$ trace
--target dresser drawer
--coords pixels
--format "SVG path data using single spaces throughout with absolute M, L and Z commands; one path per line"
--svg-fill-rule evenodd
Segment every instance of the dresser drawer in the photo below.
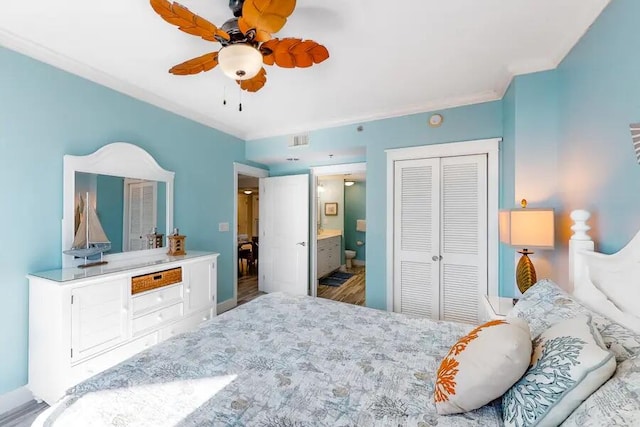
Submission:
M 194 330 L 202 323 L 212 318 L 212 310 L 210 309 L 188 317 L 182 320 L 162 328 L 160 332 L 160 339 L 163 340 L 170 338 L 176 335 Z
M 160 289 L 137 295 L 132 298 L 132 303 L 133 315 L 137 316 L 146 312 L 152 311 L 156 308 L 158 308 L 176 303 L 181 302 L 183 297 L 183 287 L 182 283 L 177 285 L 168 286 Z
M 70 380 L 69 384 L 76 384 L 111 367 L 152 346 L 159 342 L 159 332 L 157 331 L 148 335 L 138 338 L 104 353 L 76 364 L 70 368 Z
M 183 303 L 178 303 L 142 316 L 133 319 L 132 326 L 132 331 L 134 335 L 136 335 L 150 328 L 159 326 L 167 322 L 178 319 L 183 316 Z
M 131 280 L 131 294 L 133 295 L 158 288 L 181 282 L 182 280 L 182 267 L 177 267 L 179 268 L 170 269 L 133 277 Z

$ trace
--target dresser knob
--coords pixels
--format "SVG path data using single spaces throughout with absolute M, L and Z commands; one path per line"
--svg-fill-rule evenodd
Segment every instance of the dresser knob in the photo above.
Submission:
M 157 297 L 157 301 L 159 302 L 162 302 L 163 301 L 163 297 L 164 296 L 160 295 Z
M 162 321 L 163 320 L 163 316 L 164 315 L 160 314 L 157 316 L 157 320 L 159 321 Z

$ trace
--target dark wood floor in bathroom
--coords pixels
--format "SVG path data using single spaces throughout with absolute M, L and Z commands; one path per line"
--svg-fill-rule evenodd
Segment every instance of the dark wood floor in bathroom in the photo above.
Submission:
M 319 298 L 324 298 L 362 306 L 365 304 L 365 276 L 366 270 L 364 266 L 354 266 L 350 269 L 345 271 L 355 274 L 349 280 L 340 286 L 336 287 L 323 285 L 318 285 L 318 290 L 317 294 Z

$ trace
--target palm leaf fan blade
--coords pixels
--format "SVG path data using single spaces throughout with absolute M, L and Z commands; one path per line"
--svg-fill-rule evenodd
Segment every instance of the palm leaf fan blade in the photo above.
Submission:
M 322 45 L 318 44 L 318 45 L 312 48 L 309 52 L 309 53 L 313 58 L 314 63 L 318 64 L 324 61 L 330 57 L 329 53 L 326 47 Z
M 272 37 L 270 33 L 260 29 L 255 28 L 255 26 L 251 25 L 241 16 L 238 20 L 238 26 L 240 30 L 243 34 L 247 34 L 251 29 L 255 30 L 255 35 L 254 40 L 260 42 L 266 42 L 272 39 Z
M 189 60 L 175 66 L 170 69 L 169 72 L 175 75 L 190 75 L 208 71 L 214 68 L 218 65 L 218 52 L 212 52 Z
M 257 75 L 250 79 L 240 81 L 240 80 L 235 81 L 240 85 L 240 89 L 250 92 L 256 92 L 261 89 L 265 85 L 267 80 L 266 75 L 266 71 L 263 67 L 258 73 Z
M 150 0 L 151 7 L 167 22 L 178 27 L 182 31 L 186 33 L 198 36 L 209 41 L 217 41 L 215 37 L 216 36 L 229 40 L 229 34 L 222 30 L 218 29 L 215 25 L 203 18 L 190 12 L 187 8 L 177 3 L 172 3 L 167 0 Z
M 286 24 L 287 19 L 294 11 L 296 4 L 296 0 L 245 0 L 242 11 L 242 16 L 243 26 L 248 29 L 256 29 L 257 32 L 276 33 Z

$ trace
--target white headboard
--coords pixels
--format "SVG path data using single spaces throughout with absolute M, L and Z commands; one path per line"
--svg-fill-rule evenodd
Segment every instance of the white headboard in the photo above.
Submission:
M 574 210 L 570 216 L 574 223 L 571 228 L 574 233 L 571 237 L 569 243 L 569 284 L 572 289 L 576 279 L 580 279 L 582 275 L 587 273 L 588 269 L 586 257 L 590 253 L 594 253 L 594 242 L 587 232 L 592 228 L 586 223 L 592 215 L 587 210 Z
M 590 228 L 586 223 L 591 216 L 589 212 L 582 210 L 576 210 L 571 213 L 571 219 L 575 222 L 571 228 L 574 232 L 569 243 L 569 277 L 570 285 L 574 290 L 574 295 L 598 311 L 596 305 L 609 304 L 622 312 L 636 316 L 636 321 L 640 322 L 640 286 L 636 283 L 640 275 L 640 231 L 636 234 L 626 246 L 616 253 L 609 255 L 595 252 L 593 239 L 587 234 Z M 592 299 L 597 287 L 611 301 Z M 585 301 L 584 296 L 590 297 L 591 301 Z M 583 298 L 578 297 L 579 292 Z

